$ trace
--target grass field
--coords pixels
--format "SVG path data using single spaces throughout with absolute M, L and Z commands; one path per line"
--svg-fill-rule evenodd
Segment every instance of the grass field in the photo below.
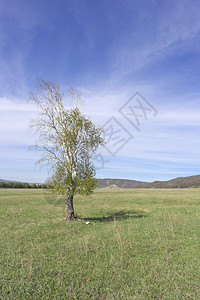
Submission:
M 96 190 L 93 196 L 88 198 L 79 196 L 75 197 L 75 211 L 82 220 L 73 222 L 64 222 L 64 204 L 61 198 L 56 199 L 51 197 L 46 190 L 0 189 L 1 228 L 1 280 L 1 299 L 166 299 L 200 299 L 200 189 L 142 189 Z M 86 221 L 91 222 L 86 226 Z

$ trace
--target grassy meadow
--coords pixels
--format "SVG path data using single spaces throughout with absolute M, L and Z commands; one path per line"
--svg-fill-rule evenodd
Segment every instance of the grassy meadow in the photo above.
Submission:
M 0 189 L 1 233 L 0 299 L 166 299 L 200 299 L 200 189 L 115 189 L 97 189 L 92 197 L 76 196 L 74 200 L 75 213 L 81 219 L 73 222 L 64 222 L 64 202 L 62 197 L 52 197 L 47 190 L 17 189 Z

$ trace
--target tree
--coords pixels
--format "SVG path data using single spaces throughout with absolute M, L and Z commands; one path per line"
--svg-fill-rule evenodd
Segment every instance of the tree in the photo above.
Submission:
M 96 125 L 90 120 L 82 114 L 81 109 L 82 100 L 79 94 L 75 89 L 70 89 L 69 93 L 72 99 L 72 107 L 65 107 L 63 100 L 65 93 L 62 92 L 59 84 L 52 82 L 48 82 L 41 80 L 39 81 L 40 95 L 30 91 L 30 99 L 36 103 L 40 111 L 38 118 L 32 120 L 30 126 L 39 135 L 34 148 L 40 150 L 42 154 L 41 158 L 37 163 L 47 163 L 51 168 L 51 175 L 48 181 L 50 187 L 57 192 L 66 194 L 66 209 L 65 220 L 74 220 L 73 198 L 75 194 L 90 195 L 93 191 L 96 184 L 95 175 L 95 169 L 92 162 L 92 156 L 99 147 L 104 144 L 104 140 L 101 136 L 103 132 L 102 128 Z

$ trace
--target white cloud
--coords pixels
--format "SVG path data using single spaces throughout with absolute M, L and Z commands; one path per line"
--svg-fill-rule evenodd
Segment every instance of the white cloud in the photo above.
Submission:
M 34 104 L 30 103 L 26 103 L 26 101 L 22 101 L 19 99 L 15 99 L 15 98 L 11 100 L 5 97 L 1 98 L 0 99 L 0 111 L 21 111 L 32 112 L 37 111 L 37 108 Z

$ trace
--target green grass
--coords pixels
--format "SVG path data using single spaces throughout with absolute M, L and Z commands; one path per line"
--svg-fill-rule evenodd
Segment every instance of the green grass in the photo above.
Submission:
M 0 299 L 161 299 L 200 299 L 200 189 L 160 189 L 110 190 L 106 189 L 96 190 L 92 197 L 75 197 L 75 211 L 82 220 L 73 222 L 64 222 L 64 201 L 60 198 L 54 199 L 44 190 L 0 189 L 1 231 L 1 277 L 0 281 L 1 289 Z M 86 220 L 91 223 L 86 226 Z

